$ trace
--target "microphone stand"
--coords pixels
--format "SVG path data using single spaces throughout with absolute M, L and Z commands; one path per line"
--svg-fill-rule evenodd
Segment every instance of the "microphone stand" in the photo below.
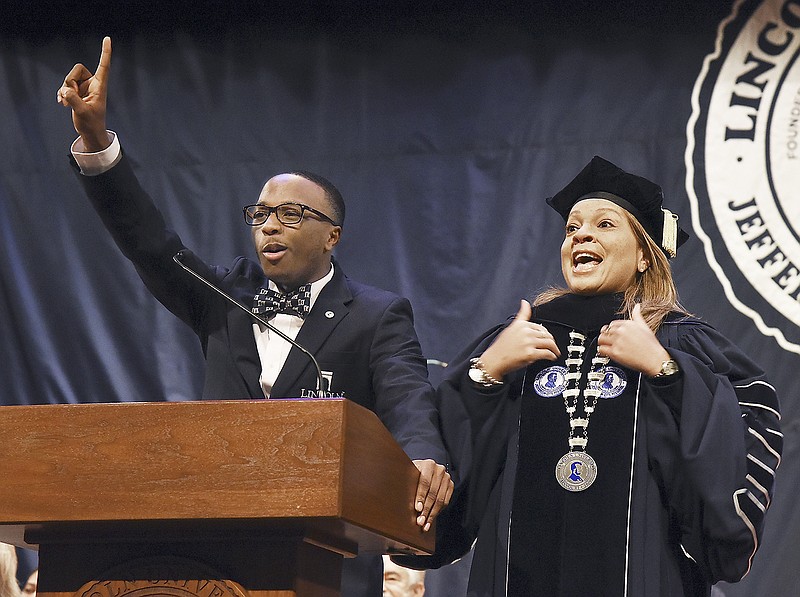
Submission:
M 315 357 L 306 349 L 294 340 L 260 316 L 254 313 L 231 296 L 207 280 L 195 271 L 183 263 L 184 251 L 182 250 L 173 256 L 173 261 L 198 280 L 244 312 L 253 319 L 292 345 L 297 348 L 307 356 L 315 367 L 317 376 L 317 384 L 316 391 L 317 397 L 322 397 L 321 394 L 328 391 L 327 382 Z

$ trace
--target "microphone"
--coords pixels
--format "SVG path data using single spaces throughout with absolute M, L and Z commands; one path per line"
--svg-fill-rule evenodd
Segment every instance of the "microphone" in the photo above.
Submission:
M 321 368 L 313 355 L 301 345 L 260 316 L 254 313 L 231 296 L 203 277 L 198 273 L 183 263 L 183 258 L 186 250 L 181 250 L 173 256 L 173 261 L 183 269 L 231 303 L 243 311 L 253 319 L 273 332 L 299 350 L 307 356 L 315 367 L 317 376 L 317 384 L 316 391 L 317 397 L 322 397 L 324 393 L 328 391 L 327 381 L 322 374 Z

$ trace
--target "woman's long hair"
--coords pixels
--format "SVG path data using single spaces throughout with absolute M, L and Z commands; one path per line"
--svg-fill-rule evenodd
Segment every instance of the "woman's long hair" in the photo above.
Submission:
M 635 282 L 625 290 L 619 314 L 630 319 L 634 305 L 640 302 L 642 315 L 649 327 L 656 332 L 670 312 L 678 312 L 688 316 L 689 314 L 679 303 L 677 288 L 674 283 L 669 262 L 661 249 L 645 230 L 635 217 L 626 210 L 623 210 L 637 241 L 643 252 L 643 256 L 649 265 L 644 272 L 637 272 Z M 548 288 L 535 297 L 533 301 L 534 306 L 540 305 L 571 292 L 565 288 Z

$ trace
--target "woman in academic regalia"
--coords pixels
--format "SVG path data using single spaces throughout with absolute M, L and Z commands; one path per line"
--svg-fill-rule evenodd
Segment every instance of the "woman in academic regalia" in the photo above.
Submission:
M 560 256 L 566 289 L 545 291 L 530 304 L 524 301 L 513 320 L 488 332 L 457 359 L 439 390 L 441 414 L 450 449 L 462 481 L 459 495 L 439 523 L 437 560 L 405 563 L 436 565 L 452 560 L 476 541 L 468 597 L 603 597 L 708 596 L 715 581 L 739 581 L 749 570 L 759 543 L 782 445 L 776 393 L 757 366 L 711 326 L 688 314 L 679 304 L 668 261 L 687 237 L 673 214 L 663 208 L 661 188 L 596 156 L 572 182 L 547 201 L 567 222 Z

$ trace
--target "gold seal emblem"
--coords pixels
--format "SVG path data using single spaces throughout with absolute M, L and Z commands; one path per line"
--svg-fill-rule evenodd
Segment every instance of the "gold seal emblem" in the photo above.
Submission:
M 223 578 L 221 574 L 195 561 L 179 558 L 168 557 L 136 560 L 127 564 L 114 568 L 101 575 L 103 579 L 86 583 L 73 595 L 77 597 L 153 597 L 160 596 L 183 597 L 248 597 L 248 593 L 237 583 Z

